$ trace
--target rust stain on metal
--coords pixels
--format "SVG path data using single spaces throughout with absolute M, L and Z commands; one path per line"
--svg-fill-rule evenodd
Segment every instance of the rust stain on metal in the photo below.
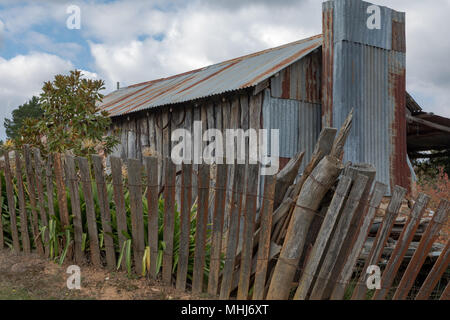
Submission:
M 406 48 L 405 29 L 405 23 L 403 22 L 398 22 L 394 20 L 392 22 L 392 50 L 404 53 L 406 52 Z
M 282 91 L 281 98 L 285 99 L 289 99 L 290 97 L 290 77 L 291 75 L 290 68 L 286 68 L 283 73 L 282 86 Z
M 395 73 L 390 73 L 390 79 L 393 84 L 391 95 L 393 95 L 395 103 L 394 119 L 392 125 L 392 135 L 393 149 L 391 157 L 391 185 L 398 185 L 403 187 L 410 191 L 411 191 L 411 187 L 410 183 L 411 179 L 411 174 L 407 162 L 407 145 L 406 136 L 407 132 L 406 123 L 406 94 L 405 96 L 406 88 L 406 74 L 404 68 L 399 74 Z
M 320 81 L 319 73 L 320 69 L 320 65 L 317 60 L 316 56 L 312 56 L 307 66 L 306 71 L 306 101 L 320 101 L 321 91 L 321 84 L 316 82 Z
M 169 92 L 177 89 L 184 84 L 188 82 L 194 78 L 194 76 L 191 76 L 176 84 L 171 86 L 163 86 L 159 88 L 154 88 L 154 91 L 150 86 L 150 90 L 139 95 L 127 102 L 110 109 L 110 111 L 117 111 L 112 114 L 116 114 L 123 109 L 128 107 L 129 109 L 125 112 L 128 113 L 162 95 Z
M 206 81 L 221 73 L 239 63 L 241 61 L 235 61 L 222 68 L 208 76 L 196 82 L 184 89 L 178 92 L 179 93 L 181 93 L 190 89 L 196 86 L 201 83 Z
M 249 86 L 253 85 L 259 81 L 259 80 L 263 79 L 268 75 L 283 67 L 288 65 L 296 60 L 302 56 L 307 52 L 317 47 L 317 45 L 313 44 L 298 52 L 285 59 L 271 68 L 267 70 L 248 82 L 241 86 L 241 88 L 245 88 Z
M 322 58 L 322 123 L 323 127 L 331 127 L 333 124 L 333 74 L 334 52 L 334 43 L 333 39 L 334 35 L 333 29 L 334 25 L 333 17 L 334 11 L 331 7 L 327 9 L 323 10 L 323 35 Z

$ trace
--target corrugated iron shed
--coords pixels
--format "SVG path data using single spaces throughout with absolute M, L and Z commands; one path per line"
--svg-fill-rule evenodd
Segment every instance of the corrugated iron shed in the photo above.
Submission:
M 118 90 L 106 96 L 100 108 L 109 112 L 112 117 L 126 114 L 160 106 L 184 102 L 255 86 L 295 62 L 301 59 L 322 45 L 322 35 L 313 37 L 227 61 L 200 69 L 170 77 L 134 85 Z

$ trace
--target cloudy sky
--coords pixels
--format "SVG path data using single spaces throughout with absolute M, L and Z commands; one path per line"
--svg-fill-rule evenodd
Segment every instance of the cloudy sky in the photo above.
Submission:
M 65 1 L 59 0 L 0 0 L 0 140 L 5 138 L 3 119 L 10 116 L 12 110 L 40 92 L 43 82 L 52 79 L 55 74 L 65 73 L 74 68 L 83 70 L 88 77 L 105 79 L 107 87 L 105 93 L 112 91 L 117 81 L 123 86 L 179 73 L 321 33 L 321 0 L 104 0 Z M 427 112 L 450 116 L 450 37 L 446 34 L 450 29 L 450 0 L 376 0 L 376 4 L 385 5 L 407 13 L 407 85 L 410 92 Z M 77 5 L 81 10 L 81 29 L 68 29 L 66 23 L 71 14 L 67 12 L 69 5 Z

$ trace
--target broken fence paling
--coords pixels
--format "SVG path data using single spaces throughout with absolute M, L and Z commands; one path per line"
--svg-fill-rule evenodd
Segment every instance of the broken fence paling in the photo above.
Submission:
M 178 169 L 169 158 L 161 161 L 153 157 L 146 157 L 143 162 L 133 159 L 126 160 L 127 175 L 123 176 L 123 161 L 118 158 L 110 157 L 111 175 L 106 175 L 102 156 L 93 156 L 89 159 L 64 155 L 54 155 L 43 162 L 39 150 L 26 147 L 20 152 L 15 151 L 13 163 L 7 155 L 1 168 L 5 178 L 7 204 L 1 205 L 0 244 L 3 248 L 7 243 L 5 235 L 10 235 L 8 244 L 13 250 L 30 253 L 34 247 L 37 253 L 47 257 L 62 254 L 79 265 L 88 262 L 98 267 L 127 269 L 133 256 L 134 270 L 139 276 L 146 273 L 152 278 L 161 277 L 164 283 L 185 291 L 189 282 L 194 293 L 206 292 L 221 299 L 235 297 L 239 299 L 342 299 L 350 286 L 353 274 L 376 213 L 387 187 L 379 182 L 374 184 L 375 168 L 365 165 L 344 166 L 341 162 L 342 150 L 351 121 L 348 121 L 334 140 L 336 129 L 324 129 L 312 159 L 297 182 L 298 170 L 303 154 L 296 156 L 277 176 L 265 176 L 263 190 L 258 193 L 259 165 L 237 165 L 218 164 L 214 166 L 201 164 L 196 172 L 193 165 L 184 164 Z M 380 289 L 375 291 L 372 299 L 384 299 L 393 290 L 393 299 L 406 299 L 431 248 L 448 216 L 450 204 L 444 199 L 430 222 L 398 285 L 394 286 L 394 282 L 429 200 L 428 196 L 420 194 L 383 272 Z M 379 264 L 406 190 L 397 186 L 393 191 L 387 210 L 352 295 L 352 299 L 364 299 L 366 295 L 367 266 Z M 427 299 L 447 269 L 450 261 L 448 243 L 416 295 L 415 299 Z M 50 232 L 57 212 L 62 228 L 67 227 L 58 249 Z M 159 168 L 164 168 L 163 186 L 158 184 Z M 194 178 L 197 182 L 196 199 L 192 199 Z M 56 186 L 57 206 L 53 206 L 53 190 Z M 163 210 L 159 205 L 160 192 L 164 201 Z M 440 299 L 448 299 L 448 287 Z M 130 199 L 124 198 L 127 190 Z M 162 209 L 163 219 L 158 218 Z M 197 209 L 192 211 L 193 203 Z

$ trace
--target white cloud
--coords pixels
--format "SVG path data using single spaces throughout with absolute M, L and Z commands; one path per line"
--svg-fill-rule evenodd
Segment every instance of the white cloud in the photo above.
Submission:
M 19 55 L 9 60 L 4 59 L 0 57 L 0 99 L 1 103 L 0 116 L 0 123 L 3 124 L 4 117 L 10 117 L 10 112 L 17 107 L 30 99 L 34 95 L 38 95 L 42 87 L 44 81 L 50 80 L 57 74 L 66 72 L 73 68 L 72 63 L 62 59 L 57 56 L 35 52 L 28 55 Z M 1 124 L 0 138 L 3 139 L 5 138 L 4 128 Z
M 218 3 L 205 6 L 203 1 L 180 7 L 176 10 L 165 11 L 151 6 L 142 4 L 135 7 L 129 6 L 127 11 L 124 6 L 127 2 L 118 2 L 102 10 L 103 5 L 83 10 L 89 34 L 100 40 L 90 42 L 90 48 L 99 72 L 107 78 L 109 84 L 113 85 L 118 81 L 125 85 L 175 74 L 204 66 L 320 33 L 321 19 L 320 5 L 311 1 L 300 1 L 294 6 L 292 1 L 282 6 L 265 6 L 252 1 L 249 6 L 243 4 L 232 10 L 224 10 Z M 319 8 L 312 14 L 310 9 L 314 6 Z M 162 39 L 156 40 L 155 36 L 163 34 Z M 95 12 L 95 19 L 88 18 Z M 148 36 L 140 40 L 141 35 Z

